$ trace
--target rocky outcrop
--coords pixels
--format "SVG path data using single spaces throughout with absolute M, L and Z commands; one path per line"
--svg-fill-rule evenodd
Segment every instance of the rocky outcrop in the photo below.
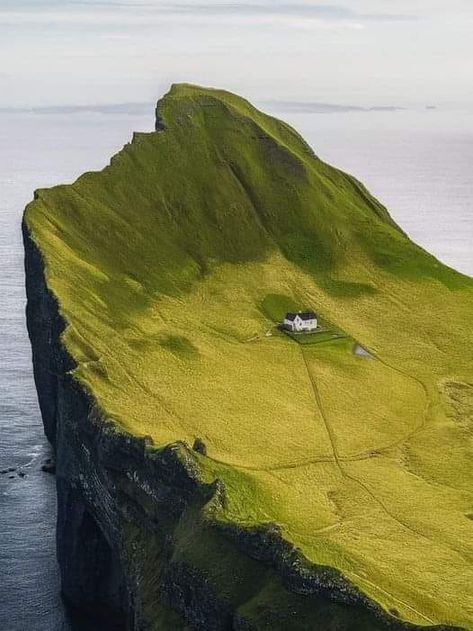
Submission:
M 194 445 L 194 450 L 180 442 L 157 450 L 150 441 L 126 434 L 99 412 L 92 396 L 77 383 L 71 374 L 74 364 L 60 342 L 65 325 L 56 301 L 47 286 L 41 254 L 24 226 L 28 330 L 32 345 L 34 374 L 46 434 L 55 449 L 58 502 L 57 552 L 61 573 L 63 598 L 72 609 L 104 621 L 100 628 L 144 630 L 177 629 L 254 631 L 261 629 L 361 630 L 408 629 L 417 628 L 397 620 L 395 610 L 388 615 L 333 569 L 312 566 L 294 547 L 284 541 L 276 525 L 250 530 L 221 524 L 212 516 L 225 499 L 223 484 L 202 482 L 196 453 L 205 454 L 205 444 Z

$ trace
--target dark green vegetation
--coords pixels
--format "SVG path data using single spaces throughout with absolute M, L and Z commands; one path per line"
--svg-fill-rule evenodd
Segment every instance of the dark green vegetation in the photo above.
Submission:
M 319 160 L 295 131 L 229 93 L 182 85 L 173 87 L 158 105 L 158 133 L 137 134 L 102 173 L 85 174 L 75 184 L 38 191 L 24 218 L 29 232 L 44 258 L 48 283 L 67 325 L 62 341 L 77 364 L 73 378 L 92 394 L 103 415 L 122 431 L 152 438 L 154 451 L 177 441 L 201 445 L 195 457 L 202 483 L 224 482 L 224 501 L 206 506 L 174 527 L 186 542 L 200 520 L 245 534 L 260 524 L 276 523 L 282 536 L 310 564 L 335 568 L 359 591 L 391 615 L 419 625 L 448 624 L 473 629 L 473 411 L 473 281 L 448 268 L 410 241 L 358 181 Z M 248 595 L 227 584 L 238 561 L 238 546 L 224 555 L 204 528 L 196 546 L 181 545 L 178 552 L 197 568 L 218 575 L 215 580 L 255 621 L 279 608 L 282 621 L 294 603 L 275 578 Z M 328 328 L 345 333 L 346 338 L 303 345 L 273 330 L 286 311 L 308 307 L 319 311 Z M 306 628 L 303 621 L 320 615 L 315 603 L 298 596 L 297 622 L 285 628 Z M 135 555 L 148 555 L 146 537 L 130 528 L 127 535 Z M 156 612 L 148 599 L 149 616 L 157 615 L 172 629 L 173 612 Z M 375 357 L 369 360 L 353 355 L 354 339 Z M 142 582 L 144 592 L 154 583 L 152 575 Z

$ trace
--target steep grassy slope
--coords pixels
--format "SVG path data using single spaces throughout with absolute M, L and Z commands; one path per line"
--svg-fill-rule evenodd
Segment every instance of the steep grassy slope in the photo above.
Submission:
M 226 502 L 217 519 L 244 527 L 274 521 L 311 562 L 335 567 L 366 594 L 397 617 L 421 625 L 445 623 L 473 629 L 473 281 L 447 268 L 410 241 L 358 181 L 317 159 L 304 141 L 288 126 L 261 113 L 233 94 L 178 84 L 158 103 L 158 133 L 137 134 L 102 173 L 85 174 L 73 185 L 38 191 L 25 216 L 26 225 L 45 259 L 48 282 L 68 323 L 63 342 L 77 363 L 74 375 L 95 397 L 105 415 L 131 434 L 151 436 L 157 448 L 181 439 L 191 445 L 199 438 L 206 446 L 199 458 L 205 480 L 220 478 L 227 487 Z M 312 307 L 345 336 L 318 344 L 300 344 L 274 329 L 287 309 Z M 354 356 L 355 340 L 371 351 L 372 358 Z

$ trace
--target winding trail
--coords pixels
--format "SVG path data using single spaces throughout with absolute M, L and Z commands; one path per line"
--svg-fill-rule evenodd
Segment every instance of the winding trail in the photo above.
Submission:
M 321 456 L 313 458 L 300 459 L 285 463 L 279 463 L 263 467 L 258 465 L 246 465 L 230 461 L 207 456 L 211 460 L 218 464 L 235 467 L 242 470 L 267 472 L 288 470 L 320 463 L 335 462 L 340 469 L 342 463 L 358 462 L 375 458 L 400 446 L 421 431 L 425 427 L 431 411 L 436 403 L 432 400 L 428 389 L 421 380 L 379 358 L 374 352 L 369 351 L 372 358 L 391 370 L 398 373 L 404 377 L 413 380 L 422 388 L 426 401 L 421 421 L 417 426 L 397 440 L 385 445 L 375 446 L 367 450 L 348 455 L 341 455 L 335 447 L 336 436 L 326 415 L 318 387 L 309 367 L 304 350 L 304 346 L 298 344 L 311 385 L 316 403 L 323 421 L 332 446 L 332 455 Z M 248 339 L 244 343 L 267 340 L 268 334 L 276 327 L 272 326 L 266 334 L 260 333 Z
M 300 346 L 301 353 L 314 394 L 315 399 L 326 428 L 328 436 L 332 446 L 335 461 L 342 476 L 359 485 L 381 508 L 389 517 L 416 536 L 420 536 L 425 539 L 431 542 L 429 538 L 412 528 L 407 524 L 402 521 L 394 514 L 386 506 L 371 490 L 367 485 L 356 477 L 346 472 L 340 459 L 336 443 L 336 437 L 332 427 L 324 409 L 316 381 L 311 370 L 303 347 Z M 430 623 L 434 624 L 436 622 L 406 603 L 398 599 L 388 592 L 384 593 L 420 616 Z M 362 580 L 366 580 L 361 577 L 357 577 Z
M 347 472 L 341 463 L 346 462 L 341 459 L 337 449 L 335 433 L 325 412 L 317 385 L 306 356 L 302 345 L 300 348 L 309 379 L 313 389 L 315 398 L 322 418 L 323 418 L 332 447 L 335 461 L 343 477 L 357 484 L 374 500 L 387 515 L 401 526 L 416 536 L 421 538 L 430 543 L 435 543 L 437 546 L 439 542 L 432 539 L 403 521 L 389 509 L 387 505 L 375 494 L 367 484 L 352 474 Z M 421 384 L 427 397 L 427 401 L 421 423 L 414 431 L 404 437 L 398 444 L 402 444 L 412 436 L 422 430 L 426 423 L 430 411 L 433 404 L 426 386 L 418 379 L 396 368 L 394 368 L 382 360 L 382 364 Z M 457 554 L 466 560 L 463 551 L 453 548 Z

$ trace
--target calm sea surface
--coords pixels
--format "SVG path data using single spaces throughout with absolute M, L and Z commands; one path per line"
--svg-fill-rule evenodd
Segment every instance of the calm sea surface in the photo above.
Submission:
M 0 475 L 0 631 L 67 631 L 80 627 L 68 620 L 61 604 L 55 556 L 55 498 L 54 477 L 41 472 L 41 464 L 50 454 L 43 435 L 31 371 L 30 349 L 24 322 L 23 256 L 20 232 L 21 215 L 35 188 L 68 182 L 84 171 L 104 167 L 111 155 L 129 139 L 133 130 L 149 131 L 153 124 L 151 107 L 150 117 L 88 113 L 72 114 L 0 114 L 0 470 L 14 468 L 11 473 Z M 328 114 L 296 114 L 273 111 L 297 127 L 311 143 L 320 157 L 356 175 L 387 205 L 394 217 L 412 237 L 446 263 L 473 276 L 473 116 L 465 112 L 404 112 Z

